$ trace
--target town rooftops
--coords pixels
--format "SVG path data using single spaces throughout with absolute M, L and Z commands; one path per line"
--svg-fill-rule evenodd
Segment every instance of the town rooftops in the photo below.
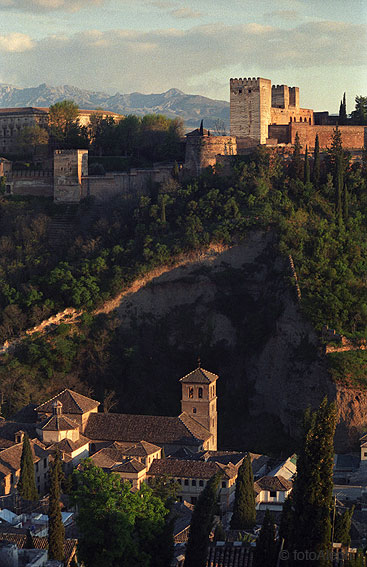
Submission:
M 19 443 L 11 447 L 0 452 L 0 463 L 2 466 L 2 473 L 6 475 L 10 472 L 14 472 L 20 469 L 21 465 L 21 458 L 23 447 L 23 443 Z M 34 464 L 44 458 L 48 457 L 47 451 L 42 448 L 40 442 L 31 440 L 30 443 L 33 460 Z M 8 472 L 4 471 L 8 468 Z
M 146 469 L 146 466 L 138 461 L 137 459 L 130 459 L 132 460 L 127 460 L 124 462 L 118 465 L 112 469 L 112 472 L 127 473 L 137 473 L 142 471 Z
M 72 453 L 85 445 L 89 444 L 89 439 L 80 434 L 78 440 L 74 441 L 70 439 L 65 438 L 58 442 L 52 444 L 52 445 L 48 446 L 48 451 L 53 449 L 58 450 L 64 453 Z
M 199 445 L 205 440 L 210 437 L 210 433 L 202 426 L 187 416 L 182 414 L 178 417 L 155 416 L 105 413 L 92 413 L 89 417 L 84 434 L 91 440 L 112 441 L 116 441 L 138 443 L 143 439 L 151 443 L 159 445 L 166 444 Z
M 180 382 L 184 383 L 207 384 L 214 382 L 218 379 L 218 375 L 210 372 L 200 367 L 197 368 L 180 379 Z
M 177 460 L 170 458 L 164 459 L 155 459 L 152 464 L 148 472 L 148 475 L 155 476 L 166 475 L 178 478 L 185 478 L 204 479 L 208 480 L 220 470 L 227 478 L 236 478 L 238 470 L 232 465 L 221 465 L 217 463 L 209 461 L 181 460 Z
M 292 489 L 293 483 L 281 476 L 264 476 L 258 480 L 254 483 L 254 487 L 256 492 L 265 491 L 281 491 L 286 492 Z
M 69 389 L 66 389 L 34 409 L 38 412 L 45 413 L 53 413 L 54 402 L 58 401 L 62 403 L 62 410 L 64 414 L 84 414 L 98 407 L 101 404 L 97 401 L 80 394 Z

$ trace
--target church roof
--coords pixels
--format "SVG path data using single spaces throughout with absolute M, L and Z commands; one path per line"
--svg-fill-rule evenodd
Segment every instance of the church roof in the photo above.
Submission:
M 84 434 L 91 440 L 116 441 L 138 443 L 143 440 L 156 445 L 170 444 L 193 445 L 200 445 L 202 441 L 210 438 L 210 433 L 202 426 L 187 416 L 172 417 L 106 413 L 92 413 L 89 417 Z
M 214 382 L 218 379 L 218 375 L 210 372 L 200 367 L 199 367 L 194 370 L 180 379 L 180 382 L 185 383 L 204 384 L 208 384 Z
M 63 415 L 52 415 L 41 428 L 44 431 L 64 431 L 78 429 L 79 425 L 65 416 Z
M 64 414 L 83 414 L 92 410 L 99 406 L 99 402 L 73 391 L 69 389 L 65 389 L 54 397 L 35 408 L 37 412 L 53 413 L 53 406 L 56 401 L 62 403 L 62 409 Z

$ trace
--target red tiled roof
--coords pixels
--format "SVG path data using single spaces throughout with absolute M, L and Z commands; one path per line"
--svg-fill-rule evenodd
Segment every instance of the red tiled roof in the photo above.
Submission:
M 65 389 L 65 390 L 45 402 L 36 408 L 35 408 L 37 412 L 48 413 L 53 413 L 53 405 L 56 400 L 62 403 L 62 410 L 64 414 L 82 414 L 90 411 L 98 407 L 101 404 L 97 401 L 80 394 L 69 389 Z
M 178 478 L 185 478 L 204 479 L 208 480 L 219 471 L 221 471 L 229 478 L 236 478 L 238 472 L 235 466 L 233 465 L 224 466 L 214 462 L 208 461 L 182 460 L 177 460 L 170 458 L 165 459 L 155 459 L 152 464 L 148 472 L 148 475 L 157 476 L 166 475 Z
M 20 469 L 21 458 L 23 447 L 23 442 L 15 445 L 0 452 L 0 458 L 1 472 L 6 475 L 12 472 L 16 471 Z M 48 457 L 47 451 L 45 450 L 40 442 L 35 442 L 31 440 L 30 442 L 33 459 L 34 464 L 44 458 Z
M 65 453 L 71 453 L 85 445 L 89 444 L 89 439 L 80 434 L 78 441 L 74 441 L 70 439 L 64 439 L 49 446 L 46 448 L 49 450 L 57 449 Z
M 74 430 L 79 428 L 79 425 L 70 419 L 63 415 L 52 415 L 47 421 L 41 428 L 44 431 L 61 431 Z
M 288 491 L 292 488 L 293 484 L 292 482 L 288 480 L 281 476 L 264 476 L 255 482 L 254 485 L 255 491 L 258 492 L 262 490 L 271 491 Z
M 126 461 L 118 465 L 112 469 L 112 472 L 127 473 L 136 473 L 146 469 L 146 466 L 135 459 L 131 459 L 131 460 Z
M 104 413 L 92 413 L 89 417 L 84 434 L 91 440 L 133 442 L 138 443 L 143 439 L 151 443 L 159 445 L 165 444 L 200 445 L 202 441 L 208 438 L 208 431 L 204 437 L 198 437 L 191 431 L 187 427 L 180 418 L 176 417 L 156 416 Z M 200 426 L 202 432 L 206 430 Z M 196 427 L 196 432 L 200 429 Z
M 213 382 L 218 379 L 218 375 L 210 372 L 200 367 L 197 368 L 180 379 L 180 382 L 187 383 L 193 383 L 197 384 L 201 383 L 208 384 Z

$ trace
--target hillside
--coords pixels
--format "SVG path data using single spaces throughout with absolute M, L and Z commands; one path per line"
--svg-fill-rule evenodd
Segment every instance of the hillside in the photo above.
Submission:
M 203 118 L 206 128 L 214 128 L 217 119 L 222 120 L 229 131 L 229 103 L 225 101 L 215 100 L 203 96 L 186 94 L 179 90 L 173 88 L 164 93 L 156 94 L 144 94 L 136 92 L 129 94 L 117 93 L 111 96 L 106 93 L 85 90 L 67 85 L 54 87 L 44 84 L 30 88 L 20 88 L 0 83 L 0 108 L 34 106 L 47 107 L 56 102 L 64 100 L 73 100 L 80 108 L 87 109 L 101 108 L 125 115 L 130 114 L 143 115 L 153 113 L 163 114 L 171 118 L 182 118 L 187 129 L 196 128 Z

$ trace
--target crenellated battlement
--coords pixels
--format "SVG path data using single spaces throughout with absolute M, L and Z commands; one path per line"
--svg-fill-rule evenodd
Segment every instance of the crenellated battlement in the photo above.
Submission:
M 230 81 L 230 86 L 233 87 L 254 87 L 259 86 L 261 79 L 260 77 L 255 78 L 255 77 L 251 78 L 231 78 Z

